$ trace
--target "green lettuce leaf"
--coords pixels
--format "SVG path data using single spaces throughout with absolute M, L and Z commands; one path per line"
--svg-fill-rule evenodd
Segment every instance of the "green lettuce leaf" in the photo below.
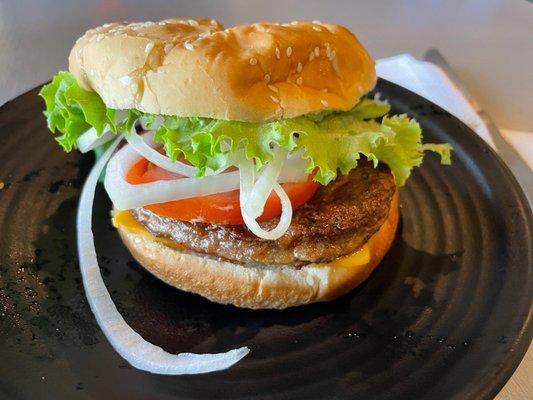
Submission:
M 381 161 L 389 166 L 398 185 L 403 185 L 413 169 L 421 164 L 425 150 L 439 153 L 443 165 L 451 162 L 451 146 L 447 144 L 422 144 L 422 132 L 418 123 L 406 115 L 388 116 L 391 107 L 385 102 L 364 98 L 351 110 L 344 112 L 325 112 L 288 119 L 259 123 L 218 120 L 209 118 L 165 116 L 155 135 L 155 140 L 162 144 L 168 156 L 173 160 L 184 158 L 197 168 L 197 176 L 203 176 L 208 168 L 216 170 L 231 163 L 231 156 L 237 149 L 244 148 L 247 159 L 253 159 L 258 170 L 274 156 L 272 146 L 276 145 L 291 152 L 302 151 L 309 172 L 315 171 L 314 179 L 324 185 L 335 179 L 339 171 L 344 175 L 354 168 L 362 155 L 376 164 Z M 72 75 L 67 72 L 61 72 L 54 77 L 51 83 L 43 87 L 40 94 L 45 99 L 48 126 L 52 132 L 58 131 L 63 134 L 56 139 L 67 152 L 74 148 L 77 138 L 86 130 L 93 126 L 100 135 L 107 128 L 114 132 L 125 132 L 126 138 L 136 119 L 143 117 L 148 127 L 155 122 L 157 116 L 136 110 L 120 111 L 121 121 L 115 122 L 120 112 L 107 108 L 97 93 L 80 88 Z
M 45 115 L 47 119 L 48 128 L 53 132 L 59 131 L 63 134 L 56 139 L 67 152 L 76 147 L 76 140 L 89 128 L 94 127 L 98 134 L 102 134 L 106 125 L 112 129 L 116 130 L 115 117 L 115 110 L 107 108 L 96 92 L 82 89 L 70 73 L 62 71 L 55 76 L 50 84 L 44 85 L 39 94 L 44 99 L 46 106 Z

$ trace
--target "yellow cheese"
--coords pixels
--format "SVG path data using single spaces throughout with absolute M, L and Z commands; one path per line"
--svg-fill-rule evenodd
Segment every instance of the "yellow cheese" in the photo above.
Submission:
M 131 233 L 140 234 L 151 240 L 158 242 L 172 248 L 180 250 L 185 248 L 170 239 L 163 237 L 157 237 L 150 233 L 142 224 L 137 221 L 129 211 L 120 211 L 115 214 L 112 220 L 114 226 L 117 228 L 119 227 Z M 365 243 L 360 249 L 353 253 L 330 262 L 327 265 L 334 267 L 356 267 L 365 265 L 370 262 L 370 246 Z
M 140 234 L 149 239 L 160 243 L 172 248 L 180 250 L 184 250 L 184 247 L 168 238 L 155 236 L 148 231 L 142 224 L 137 221 L 129 211 L 120 211 L 115 214 L 112 220 L 114 226 L 117 228 L 119 227 L 131 233 Z
M 355 252 L 343 257 L 341 257 L 327 264 L 333 267 L 355 267 L 365 265 L 370 262 L 370 247 L 368 244 L 364 244 L 360 249 Z

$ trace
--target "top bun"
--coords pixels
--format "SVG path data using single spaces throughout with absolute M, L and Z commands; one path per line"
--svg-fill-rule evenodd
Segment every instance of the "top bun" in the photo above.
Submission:
M 220 119 L 256 122 L 287 118 L 328 110 L 346 111 L 352 108 L 360 98 L 374 87 L 376 80 L 374 61 L 351 32 L 342 26 L 315 22 L 293 22 L 289 24 L 259 23 L 225 29 L 218 21 L 203 18 L 199 19 L 170 19 L 159 22 L 131 23 L 112 23 L 87 31 L 76 43 L 69 56 L 69 68 L 82 87 L 96 91 L 108 107 L 116 109 L 134 109 L 153 114 L 208 117 Z

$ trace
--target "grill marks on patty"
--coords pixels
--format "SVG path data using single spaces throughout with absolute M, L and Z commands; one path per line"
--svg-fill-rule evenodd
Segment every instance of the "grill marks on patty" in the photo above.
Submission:
M 253 234 L 243 225 L 219 225 L 197 222 L 188 222 L 160 216 L 144 208 L 132 209 L 133 216 L 154 235 L 167 237 L 193 251 L 242 263 L 281 264 L 300 265 L 313 262 L 326 262 L 353 252 L 363 245 L 380 227 L 387 218 L 392 198 L 396 188 L 393 177 L 388 168 L 380 165 L 375 169 L 370 162 L 363 161 L 347 175 L 341 176 L 327 186 L 321 186 L 311 200 L 295 211 L 289 230 L 278 240 L 270 241 L 259 238 Z M 278 218 L 261 223 L 264 229 L 271 229 L 277 225 Z

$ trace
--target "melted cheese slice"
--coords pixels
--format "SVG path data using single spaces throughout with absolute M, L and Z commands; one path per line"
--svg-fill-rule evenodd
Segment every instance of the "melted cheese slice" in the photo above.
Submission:
M 333 261 L 328 263 L 329 266 L 336 267 L 356 267 L 368 264 L 370 261 L 371 257 L 369 244 L 367 243 L 358 250 L 346 256 L 337 259 Z
M 121 227 L 120 228 L 129 232 L 142 235 L 148 239 L 155 241 L 169 247 L 179 250 L 185 249 L 184 247 L 168 238 L 155 236 L 148 231 L 142 224 L 137 221 L 129 211 L 120 211 L 115 214 L 112 221 L 115 228 Z M 369 244 L 367 243 L 358 250 L 353 253 L 343 257 L 341 257 L 331 262 L 327 263 L 328 266 L 337 267 L 358 267 L 366 265 L 370 262 L 371 257 Z
M 116 228 L 120 227 L 120 228 L 129 232 L 141 235 L 148 239 L 178 250 L 182 250 L 185 248 L 183 246 L 165 237 L 158 237 L 149 232 L 142 224 L 137 221 L 129 211 L 120 211 L 115 214 L 112 219 L 113 226 Z

